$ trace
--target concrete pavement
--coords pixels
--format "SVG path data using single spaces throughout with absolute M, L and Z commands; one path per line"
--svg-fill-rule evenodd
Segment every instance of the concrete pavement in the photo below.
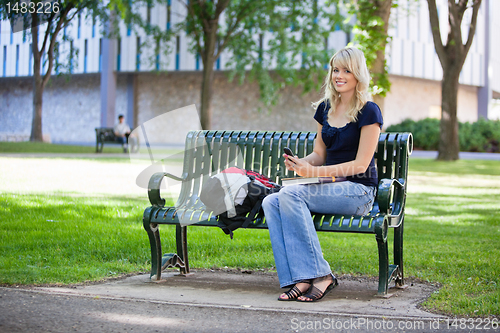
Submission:
M 500 153 L 493 153 L 473 152 L 459 152 L 459 159 L 486 160 L 500 160 Z M 424 151 L 414 150 L 411 157 L 422 158 L 430 158 L 435 159 L 438 155 L 438 151 Z
M 133 332 L 169 332 L 173 330 L 183 332 L 272 332 L 326 331 L 359 332 L 387 331 L 394 332 L 438 332 L 437 328 L 449 330 L 446 317 L 424 311 L 418 307 L 438 287 L 409 280 L 407 289 L 390 289 L 391 298 L 376 297 L 377 278 L 344 276 L 339 278 L 339 285 L 321 301 L 316 303 L 284 302 L 277 301 L 277 297 L 284 290 L 279 288 L 276 273 L 242 271 L 220 271 L 200 270 L 189 276 L 179 276 L 175 270 L 168 270 L 164 275 L 161 282 L 150 282 L 148 273 L 102 283 L 66 286 L 0 288 L 0 332 Z

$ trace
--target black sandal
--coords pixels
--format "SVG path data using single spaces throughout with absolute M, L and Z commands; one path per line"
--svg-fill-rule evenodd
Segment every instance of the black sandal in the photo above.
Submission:
M 310 289 L 310 287 L 305 291 L 304 292 L 300 291 L 300 289 L 295 284 L 294 286 L 284 293 L 287 297 L 288 298 L 284 298 L 278 297 L 279 302 L 280 301 L 294 301 L 296 300 L 306 292 Z M 304 283 L 311 284 L 313 280 L 303 280 L 296 283 Z
M 326 291 L 322 291 L 313 285 L 312 285 L 307 294 L 303 295 L 306 298 L 308 298 L 308 300 L 302 299 L 297 299 L 302 295 L 298 296 L 297 296 L 296 300 L 302 302 L 315 302 L 320 300 L 333 289 L 338 285 L 338 280 L 334 277 L 333 276 L 333 281 L 329 284 L 325 290 Z

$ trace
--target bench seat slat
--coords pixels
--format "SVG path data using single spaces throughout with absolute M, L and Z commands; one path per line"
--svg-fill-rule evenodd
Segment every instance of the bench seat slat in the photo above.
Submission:
M 166 207 L 164 208 L 158 208 L 151 218 L 150 223 L 161 224 L 184 225 L 211 226 L 217 226 L 217 218 L 209 211 L 198 209 L 175 209 L 175 207 Z M 346 217 L 342 215 L 313 214 L 313 220 L 317 231 L 328 231 L 369 233 L 374 234 L 374 224 L 372 223 L 373 217 L 369 215 L 365 216 L 350 216 Z M 260 228 L 267 229 L 267 225 L 264 221 L 262 214 L 246 228 Z

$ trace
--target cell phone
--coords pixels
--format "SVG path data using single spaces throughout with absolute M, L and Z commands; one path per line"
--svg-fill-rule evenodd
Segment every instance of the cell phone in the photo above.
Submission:
M 284 150 L 285 154 L 287 154 L 289 156 L 294 156 L 294 155 L 291 149 L 287 147 L 285 147 Z M 292 161 L 288 158 L 288 160 L 294 163 L 295 165 L 296 163 Z

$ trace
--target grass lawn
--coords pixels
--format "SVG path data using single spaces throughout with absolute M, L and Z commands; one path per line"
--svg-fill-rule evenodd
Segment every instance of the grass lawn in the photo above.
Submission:
M 56 144 L 37 142 L 0 142 L 0 153 L 7 153 L 11 154 L 16 153 L 25 153 L 66 154 L 96 154 L 95 145 L 78 145 Z M 151 151 L 149 151 L 144 144 L 140 146 L 140 154 L 146 154 L 148 158 L 150 152 L 153 154 L 156 160 L 167 158 L 171 160 L 173 159 L 182 162 L 183 153 L 183 148 L 175 146 L 164 146 L 154 144 L 150 146 Z M 106 144 L 105 142 L 103 149 L 103 154 L 117 154 L 117 157 L 127 157 L 130 155 L 124 155 L 121 146 L 114 144 Z M 132 153 L 131 158 L 139 158 L 139 155 L 133 154 Z
M 66 145 L 62 144 L 54 144 L 38 142 L 0 142 L 0 153 L 67 153 L 82 154 L 89 153 L 87 154 L 95 153 L 95 146 Z M 119 153 L 123 154 L 123 149 L 119 146 L 115 145 L 109 146 L 104 145 L 103 153 Z
M 438 162 L 426 159 L 411 159 L 405 226 L 405 276 L 439 284 L 441 288 L 423 304 L 428 310 L 459 316 L 479 316 L 500 315 L 500 204 L 498 200 L 500 192 L 500 162 L 462 160 L 455 162 Z M 144 272 L 148 270 L 150 257 L 147 235 L 142 228 L 142 213 L 148 202 L 146 196 L 106 195 L 78 194 L 78 188 L 70 194 L 62 192 L 44 192 L 19 194 L 2 187 L 3 180 L 0 176 L 0 284 L 41 284 L 72 283 L 99 279 L 131 272 Z M 190 266 L 196 268 L 223 267 L 253 269 L 273 269 L 274 262 L 267 230 L 237 230 L 233 241 L 217 228 L 189 228 Z M 324 253 L 336 274 L 378 275 L 378 259 L 375 236 L 332 233 L 319 233 Z M 170 226 L 161 226 L 163 252 L 174 252 L 174 229 Z M 116 163 L 110 163 L 110 168 L 116 168 Z

